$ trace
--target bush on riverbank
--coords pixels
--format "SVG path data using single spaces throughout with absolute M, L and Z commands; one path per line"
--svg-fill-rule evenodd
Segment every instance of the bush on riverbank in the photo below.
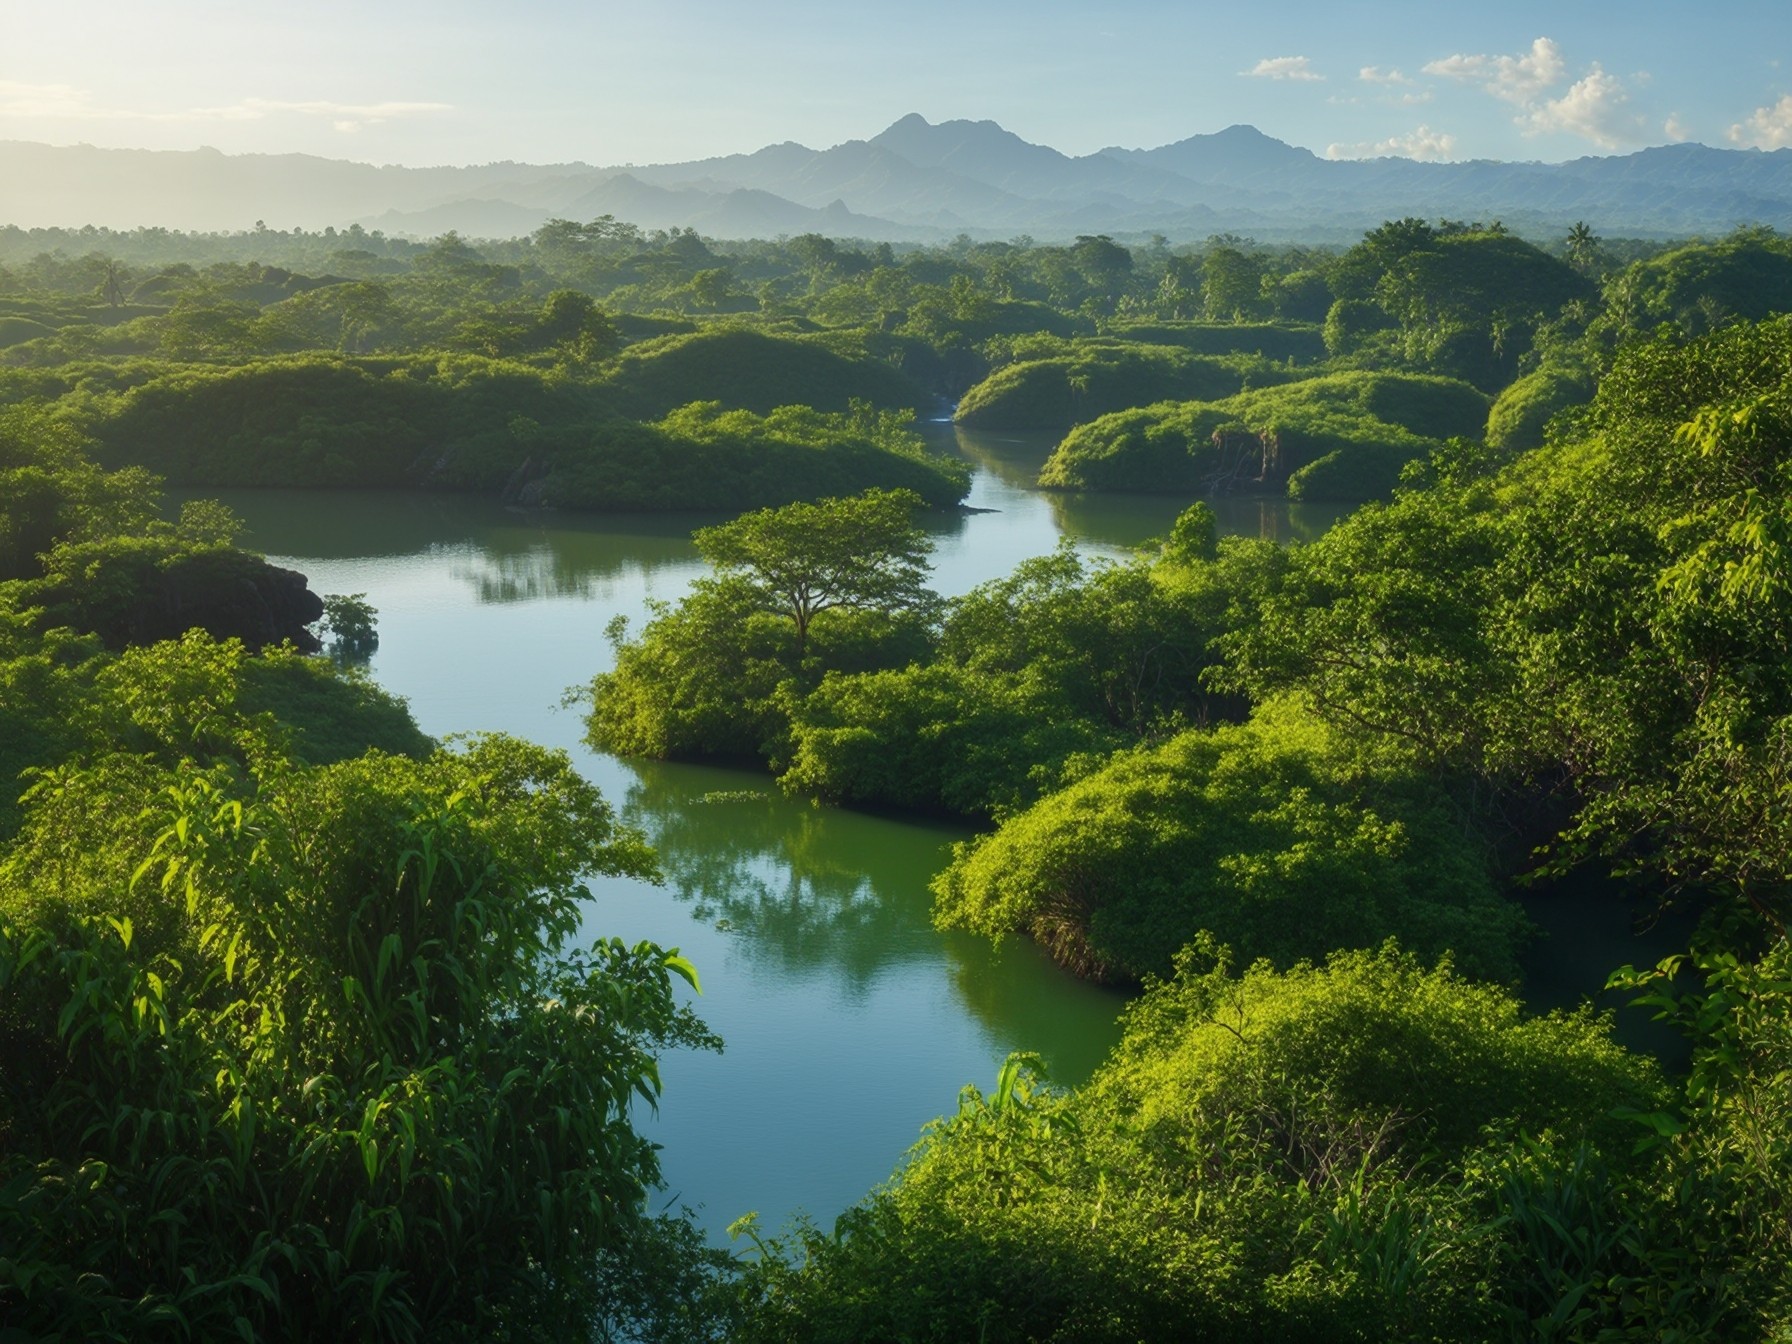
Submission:
M 1357 501 L 1388 495 L 1405 463 L 1427 455 L 1452 436 L 1479 438 L 1487 421 L 1488 399 L 1466 383 L 1428 375 L 1344 372 L 1246 392 L 1215 402 L 1168 403 L 1101 417 L 1070 432 L 1041 471 L 1039 484 L 1050 488 L 1174 493 L 1249 488 L 1285 490 L 1294 498 Z
M 102 462 L 146 466 L 178 484 L 205 486 L 408 486 L 514 495 L 533 484 L 529 502 L 626 510 L 741 509 L 881 486 L 912 489 L 941 508 L 963 499 L 968 475 L 960 463 L 927 452 L 896 411 L 881 413 L 861 402 L 827 414 L 802 405 L 726 412 L 714 401 L 686 406 L 649 423 L 618 415 L 616 387 L 518 363 L 468 357 L 437 360 L 353 360 L 307 357 L 255 362 L 235 367 L 189 366 L 144 370 L 124 386 L 84 383 L 64 399 L 63 412 L 92 433 Z
M 1237 948 L 1241 957 L 1286 966 L 1341 948 L 1371 947 L 1392 936 L 1429 958 L 1452 952 L 1466 972 L 1498 981 L 1513 977 L 1524 920 L 1493 886 L 1486 858 L 1471 845 L 1446 804 L 1418 776 L 1378 776 L 1350 759 L 1347 747 L 1309 718 L 1283 710 L 1243 725 L 1183 733 L 1168 742 L 1117 754 L 1092 774 L 1009 818 L 992 833 L 961 845 L 935 884 L 937 921 L 997 938 L 1025 932 L 1063 964 L 1087 977 L 1130 982 L 1167 974 L 1176 951 L 1205 933 Z
M 1192 953 L 1127 1013 L 1125 1038 L 1089 1084 L 1066 1095 L 1041 1087 L 1028 1059 L 1011 1059 L 989 1094 L 967 1087 L 954 1114 L 933 1124 L 891 1183 L 842 1217 L 831 1234 L 809 1226 L 770 1244 L 748 1272 L 748 1339 L 958 1338 L 970 1324 L 993 1339 L 1348 1341 L 1538 1338 L 1554 1319 L 1614 1330 L 1633 1318 L 1646 1291 L 1652 1321 L 1691 1323 L 1735 1306 L 1676 1242 L 1683 1230 L 1651 1184 L 1667 1164 L 1631 1155 L 1636 1126 L 1618 1116 L 1652 1110 L 1663 1094 L 1652 1068 L 1610 1043 L 1607 1024 L 1586 1015 L 1525 1018 L 1511 996 L 1386 950 L 1335 954 L 1320 968 L 1233 970 Z
M 1067 430 L 1071 426 L 1118 410 L 1170 400 L 1219 400 L 1239 392 L 1244 378 L 1239 370 L 1215 358 L 1190 355 L 1176 349 L 1142 345 L 1089 345 L 1068 356 L 1017 361 L 999 368 L 965 393 L 954 416 L 958 423 L 977 429 Z

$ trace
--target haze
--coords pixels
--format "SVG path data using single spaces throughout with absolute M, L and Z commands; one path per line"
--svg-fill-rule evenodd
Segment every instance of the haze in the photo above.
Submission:
M 501 7 L 469 3 L 230 5 L 191 0 L 148 7 L 113 0 L 70 7 L 10 4 L 0 65 L 0 139 L 126 147 L 313 154 L 379 163 L 462 164 L 503 160 L 621 164 L 689 160 L 792 139 L 822 149 L 916 110 L 931 119 L 992 118 L 1027 139 L 1079 155 L 1110 145 L 1148 147 L 1241 122 L 1329 157 L 1564 159 L 1691 139 L 1722 147 L 1774 149 L 1792 143 L 1792 83 L 1783 64 L 1789 34 L 1782 6 L 1759 0 L 1702 9 L 1693 23 L 1684 7 L 1521 3 L 1449 10 L 1398 0 L 1368 4 L 1187 5 L 1145 0 L 1106 5 L 919 2 L 875 9 L 795 1 L 749 7 L 691 0 L 649 6 L 533 0 Z

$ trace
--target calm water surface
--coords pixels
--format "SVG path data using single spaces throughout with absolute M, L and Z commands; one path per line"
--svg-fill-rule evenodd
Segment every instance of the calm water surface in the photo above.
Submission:
M 583 747 L 578 711 L 559 707 L 564 693 L 614 662 L 602 630 L 619 613 L 639 628 L 651 599 L 675 601 L 704 570 L 688 535 L 716 515 L 518 514 L 481 499 L 369 492 L 222 491 L 251 529 L 245 543 L 308 575 L 315 592 L 364 593 L 379 612 L 380 646 L 369 668 L 381 684 L 406 698 L 423 730 L 435 735 L 499 730 L 567 750 L 627 821 L 644 831 L 660 856 L 664 885 L 595 878 L 586 932 L 677 946 L 698 965 L 704 990 L 695 1007 L 726 1043 L 723 1054 L 681 1052 L 665 1058 L 660 1111 L 639 1121 L 662 1146 L 669 1200 L 694 1206 L 714 1235 L 748 1210 L 774 1228 L 800 1208 L 825 1223 L 889 1175 L 928 1120 L 952 1109 L 965 1083 L 988 1087 L 1009 1051 L 1038 1051 L 1060 1083 L 1084 1080 L 1116 1038 L 1121 997 L 1065 977 L 1023 941 L 1003 946 L 932 930 L 928 882 L 967 827 L 813 806 L 785 796 L 759 771 L 622 761 Z M 1117 555 L 1169 529 L 1178 502 L 1144 497 L 1086 501 L 1044 496 L 1027 488 L 1050 444 L 987 435 L 958 445 L 938 430 L 977 470 L 969 514 L 934 520 L 937 590 L 956 595 L 1073 536 L 1091 554 Z M 1228 501 L 1227 528 L 1282 536 L 1295 524 L 1287 507 Z
M 651 599 L 675 601 L 704 570 L 688 535 L 715 515 L 523 515 L 478 499 L 355 492 L 223 492 L 252 530 L 245 543 L 306 574 L 318 593 L 364 593 L 378 610 L 381 642 L 370 671 L 408 702 L 426 733 L 502 731 L 567 750 L 627 821 L 644 831 L 660 855 L 665 884 L 595 879 L 587 934 L 653 940 L 689 955 L 703 978 L 698 1011 L 727 1044 L 723 1054 L 681 1052 L 664 1059 L 662 1106 L 639 1123 L 663 1148 L 669 1202 L 693 1205 L 716 1238 L 732 1219 L 753 1210 L 773 1229 L 800 1208 L 825 1223 L 889 1175 L 929 1119 L 951 1110 L 965 1083 L 988 1087 L 1009 1051 L 1039 1051 L 1060 1083 L 1082 1081 L 1116 1039 L 1120 997 L 1067 978 L 1022 941 L 1002 947 L 931 929 L 927 883 L 966 828 L 824 808 L 787 798 L 760 772 L 616 760 L 582 746 L 578 711 L 560 708 L 563 692 L 613 664 L 603 627 L 619 613 L 639 628 Z M 936 589 L 952 596 L 1051 550 L 1067 535 L 1089 554 L 1118 555 L 1167 530 L 1184 501 L 1137 496 L 1046 496 L 1028 488 L 1050 445 L 1036 436 L 972 435 L 937 426 L 936 435 L 976 467 L 969 514 L 936 520 Z M 1270 500 L 1219 500 L 1222 530 L 1285 540 L 1316 537 L 1339 510 Z

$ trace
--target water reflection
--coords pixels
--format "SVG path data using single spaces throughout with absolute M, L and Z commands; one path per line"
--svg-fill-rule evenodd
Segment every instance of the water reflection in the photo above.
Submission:
M 249 524 L 243 544 L 271 556 L 301 557 L 315 569 L 320 561 L 424 557 L 440 564 L 482 603 L 514 603 L 556 598 L 589 600 L 604 593 L 610 580 L 668 566 L 701 565 L 689 534 L 728 515 L 710 512 L 604 514 L 515 509 L 478 496 L 355 490 L 239 490 L 170 492 L 170 510 L 191 497 L 218 498 Z
M 590 600 L 603 594 L 613 580 L 622 575 L 681 563 L 695 566 L 699 561 L 688 531 L 713 519 L 691 522 L 680 532 L 659 535 L 631 532 L 602 532 L 568 529 L 555 517 L 551 528 L 544 521 L 529 529 L 494 530 L 482 537 L 483 545 L 459 554 L 451 568 L 452 576 L 468 585 L 481 603 L 513 603 L 555 598 Z
M 946 846 L 969 831 L 924 822 L 900 821 L 813 806 L 781 795 L 769 779 L 757 776 L 758 789 L 742 789 L 736 774 L 647 762 L 627 762 L 635 777 L 619 809 L 624 820 L 642 830 L 658 855 L 669 889 L 705 922 L 719 923 L 751 944 L 754 958 L 788 971 L 832 965 L 860 987 L 894 964 L 938 956 L 938 937 L 930 927 L 928 881 L 942 864 Z
M 862 1003 L 880 981 L 947 976 L 954 992 L 924 1015 L 936 1032 L 940 1010 L 971 1015 L 998 1053 L 1031 1048 L 1052 1057 L 1055 1076 L 1074 1082 L 1086 1077 L 1115 1038 L 1114 1018 L 1124 998 L 1075 981 L 1050 964 L 1032 944 L 1017 940 L 998 951 L 980 938 L 941 934 L 931 926 L 930 878 L 944 865 L 950 843 L 970 835 L 969 829 L 937 822 L 821 807 L 783 795 L 769 779 L 751 772 L 647 762 L 624 762 L 629 775 L 619 811 L 624 821 L 641 829 L 657 853 L 669 892 L 710 935 L 725 934 L 731 959 L 744 961 L 756 983 L 786 985 L 825 980 L 850 1003 Z
M 1167 535 L 1177 515 L 1199 497 L 1215 510 L 1221 536 L 1253 536 L 1280 543 L 1313 541 L 1355 506 L 1331 502 L 1302 502 L 1271 495 L 1125 494 L 1038 491 L 1034 482 L 1059 439 L 1053 433 L 972 431 L 954 425 L 934 428 L 935 435 L 947 436 L 955 451 L 979 470 L 979 482 L 1005 496 L 996 507 L 1012 507 L 1021 500 L 1044 501 L 1053 529 L 1104 549 L 1127 551 Z

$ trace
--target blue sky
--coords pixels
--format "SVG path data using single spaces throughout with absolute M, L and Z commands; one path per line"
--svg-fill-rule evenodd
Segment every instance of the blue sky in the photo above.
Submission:
M 289 0 L 285 3 L 143 0 L 0 1 L 0 138 L 122 146 L 311 153 L 383 163 L 664 162 L 754 149 L 784 139 L 821 147 L 874 134 L 899 116 L 991 118 L 1028 139 L 1080 154 L 1113 144 L 1146 148 L 1242 121 L 1321 154 L 1559 160 L 1687 139 L 1724 147 L 1792 146 L 1792 6 L 1760 0 L 1684 5 L 1563 0 L 1455 6 L 1430 3 L 1214 3 L 915 0 L 907 5 L 720 0 L 513 0 L 503 5 L 452 0 Z

